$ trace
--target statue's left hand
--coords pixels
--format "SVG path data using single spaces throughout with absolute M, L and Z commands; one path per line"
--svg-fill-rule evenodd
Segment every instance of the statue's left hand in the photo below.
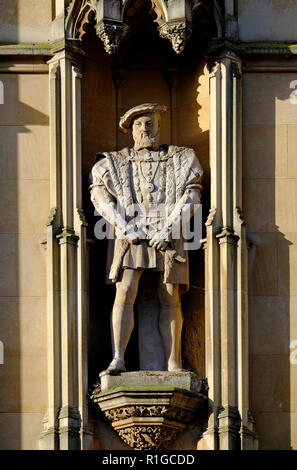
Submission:
M 157 232 L 150 241 L 149 244 L 151 246 L 161 251 L 165 251 L 168 245 L 168 241 L 165 240 L 162 236 L 160 232 Z

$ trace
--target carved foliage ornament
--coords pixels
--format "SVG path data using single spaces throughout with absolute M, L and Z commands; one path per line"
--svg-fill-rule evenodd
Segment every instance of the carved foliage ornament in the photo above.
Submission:
M 97 384 L 90 397 L 99 412 L 103 412 L 120 438 L 131 448 L 139 450 L 153 450 L 166 448 L 173 443 L 179 433 L 184 431 L 191 420 L 196 417 L 198 412 L 207 402 L 207 384 L 202 382 L 198 392 L 196 380 L 192 376 L 190 388 L 184 390 L 178 389 L 158 390 L 158 388 L 152 390 L 124 388 L 120 390 L 111 389 L 101 393 L 101 386 Z M 194 387 L 195 391 L 188 392 Z
M 129 446 L 134 449 L 141 450 L 155 450 L 165 448 L 172 444 L 176 438 L 179 431 L 173 428 L 160 426 L 151 426 L 133 426 L 122 429 L 118 431 L 118 433 L 122 440 Z
M 82 39 L 86 31 L 86 26 L 94 17 L 97 24 L 96 29 L 98 37 L 102 40 L 105 50 L 109 54 L 115 53 L 121 41 L 128 33 L 129 27 L 125 22 L 126 13 L 129 16 L 136 14 L 145 2 L 151 5 L 151 10 L 155 16 L 153 21 L 157 23 L 159 31 L 161 37 L 167 39 L 171 42 L 174 51 L 179 54 L 183 51 L 187 40 L 191 34 L 191 27 L 189 21 L 185 18 L 174 20 L 167 22 L 164 9 L 170 8 L 170 4 L 167 5 L 159 0 L 135 0 L 131 2 L 122 2 L 120 14 L 115 14 L 115 18 L 111 18 L 109 14 L 105 17 L 103 4 L 103 15 L 99 15 L 98 4 L 107 0 L 73 0 L 69 5 L 67 11 L 66 26 L 66 37 L 70 39 Z
M 101 23 L 96 26 L 97 35 L 103 43 L 105 51 L 110 55 L 115 53 L 122 39 L 127 35 L 128 31 L 128 26 L 123 23 L 118 23 L 118 24 L 106 22 L 102 21 Z
M 205 401 L 207 397 L 202 397 L 197 403 L 197 398 L 188 406 L 184 407 L 182 404 L 175 406 L 172 404 L 170 398 L 168 403 L 150 405 L 146 404 L 127 404 L 120 406 L 115 406 L 114 401 L 112 408 L 102 410 L 114 429 L 124 442 L 132 448 L 140 450 L 151 450 L 164 449 L 173 443 L 179 433 L 185 430 L 187 425 L 193 418 L 199 408 Z M 137 401 L 143 400 L 143 396 Z M 184 400 L 189 401 L 188 396 Z
M 188 22 L 184 21 L 177 21 L 170 23 L 165 23 L 159 27 L 160 36 L 163 38 L 168 39 L 171 43 L 173 49 L 178 55 L 184 50 L 186 43 L 187 39 L 191 36 L 191 28 Z
M 139 406 L 135 405 L 133 406 L 128 406 L 111 409 L 105 411 L 105 414 L 108 419 L 113 422 L 133 417 L 163 417 L 171 420 L 178 421 L 184 423 L 188 423 L 192 419 L 193 415 L 193 411 L 186 410 L 181 408 L 163 405 L 161 406 L 156 405 L 148 406 Z

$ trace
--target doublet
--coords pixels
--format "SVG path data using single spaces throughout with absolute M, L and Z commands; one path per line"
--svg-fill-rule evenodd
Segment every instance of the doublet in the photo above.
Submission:
M 166 252 L 161 252 L 150 246 L 148 242 L 153 232 L 165 230 L 168 216 L 182 197 L 187 189 L 195 189 L 200 192 L 201 186 L 202 169 L 195 154 L 194 150 L 184 147 L 168 146 L 163 145 L 156 151 L 146 149 L 136 150 L 127 148 L 114 152 L 96 153 L 96 162 L 92 169 L 90 176 L 90 189 L 101 185 L 107 205 L 112 202 L 125 211 L 125 220 L 129 223 L 130 219 L 136 220 L 138 225 L 147 235 L 147 239 L 135 245 L 131 244 L 120 262 L 121 268 L 142 269 L 148 269 L 163 271 L 166 263 Z M 174 261 L 164 281 L 188 286 L 188 258 L 183 246 L 185 241 L 181 238 L 177 239 L 168 239 L 170 246 L 184 262 Z M 113 257 L 114 261 L 121 250 L 122 240 L 116 238 Z M 135 219 L 135 205 L 138 209 L 137 219 Z M 134 208 L 132 213 L 130 208 Z

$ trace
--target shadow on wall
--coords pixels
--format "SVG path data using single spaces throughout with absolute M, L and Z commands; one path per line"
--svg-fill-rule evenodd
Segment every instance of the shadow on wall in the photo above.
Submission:
M 46 391 L 46 356 L 43 347 L 46 343 L 46 298 L 44 290 L 46 269 L 44 248 L 40 242 L 46 231 L 45 221 L 48 215 L 48 166 L 42 164 L 48 159 L 48 129 L 43 130 L 41 126 L 48 128 L 49 121 L 48 116 L 41 111 L 41 106 L 46 102 L 48 94 L 47 80 L 44 88 L 35 87 L 35 79 L 38 75 L 11 73 L 0 74 L 0 113 L 0 308 L 0 339 L 4 346 L 4 364 L 0 364 L 0 449 L 8 449 L 37 448 L 39 435 L 42 429 L 42 418 L 45 411 L 40 404 L 45 403 Z M 50 31 L 50 16 L 47 22 L 46 9 L 52 2 L 43 1 L 42 15 L 37 7 L 38 1 L 30 2 L 31 9 L 18 0 L 1 1 L 1 43 L 16 44 L 27 41 L 23 38 L 43 35 L 43 27 L 33 21 L 40 16 L 40 22 Z M 45 149 L 43 155 L 39 153 L 40 147 Z M 34 132 L 32 126 L 40 126 Z M 33 62 L 37 63 L 39 58 L 35 57 Z M 19 58 L 14 57 L 15 64 Z M 21 60 L 26 61 L 23 55 Z
M 48 214 L 46 206 L 43 221 L 40 208 L 44 201 L 43 196 L 34 200 L 34 189 L 39 188 L 42 192 L 43 179 L 48 179 L 48 175 L 40 162 L 40 155 L 36 149 L 37 145 L 47 146 L 47 141 L 40 129 L 40 137 L 37 131 L 33 137 L 32 126 L 48 126 L 48 116 L 39 110 L 39 97 L 40 90 L 34 89 L 34 77 L 29 74 L 1 73 L 0 78 L 0 122 L 0 305 L 0 339 L 4 347 L 4 364 L 0 364 L 0 449 L 11 450 L 37 447 L 39 435 L 42 429 L 42 418 L 45 410 L 38 409 L 40 403 L 46 395 L 46 383 L 44 379 L 46 368 L 46 358 L 38 349 L 38 344 L 46 342 L 46 306 L 45 295 L 38 292 L 43 274 L 38 272 L 40 267 L 33 264 L 37 256 L 41 257 L 45 267 L 45 250 L 40 244 L 40 223 L 45 228 L 45 222 Z M 19 43 L 19 0 L 12 0 L 8 2 L 1 1 L 1 34 L 2 42 Z M 31 106 L 24 102 L 27 93 L 35 104 Z M 48 155 L 47 147 L 44 155 Z M 39 380 L 36 384 L 36 374 Z
M 183 85 L 180 95 L 181 115 L 179 122 L 180 130 L 180 140 L 179 144 L 194 148 L 204 171 L 203 179 L 202 204 L 202 238 L 206 237 L 205 228 L 205 223 L 208 216 L 210 204 L 210 180 L 209 157 L 209 96 L 208 71 L 204 60 L 193 61 L 194 51 L 190 49 L 186 51 L 181 81 Z M 205 294 L 204 251 L 202 245 L 199 250 L 189 251 L 190 273 L 190 289 L 182 298 L 184 316 L 183 349 L 185 364 L 195 370 L 199 377 L 205 377 Z
M 247 73 L 244 77 L 244 138 L 243 142 L 244 156 L 243 162 L 244 166 L 244 212 L 247 222 L 247 236 L 250 243 L 249 254 L 249 331 L 250 353 L 250 405 L 258 436 L 260 449 L 291 449 L 291 367 L 289 358 L 290 354 L 290 324 L 293 313 L 292 308 L 292 278 L 292 250 L 297 241 L 296 211 L 291 212 L 296 205 L 296 180 L 292 181 L 288 164 L 288 149 L 290 145 L 290 121 L 296 116 L 297 109 L 290 109 L 289 97 L 290 74 L 257 74 Z
M 20 333 L 19 310 L 19 286 L 18 267 L 19 263 L 17 234 L 18 230 L 18 189 L 17 180 L 18 176 L 17 137 L 19 132 L 26 132 L 26 128 L 22 125 L 19 129 L 15 124 L 13 117 L 9 118 L 9 111 L 18 101 L 18 80 L 15 80 L 14 87 L 9 84 L 8 75 L 0 75 L 4 91 L 4 103 L 1 107 L 1 125 L 0 129 L 1 135 L 1 158 L 0 163 L 1 167 L 0 176 L 1 180 L 0 191 L 0 248 L 1 252 L 0 271 L 0 338 L 4 346 L 4 364 L 0 366 L 0 421 L 1 449 L 21 449 L 21 421 L 19 412 L 21 407 L 20 372 Z
M 4 346 L 4 365 L 0 364 L 0 432 L 1 438 L 0 443 L 1 449 L 17 449 L 25 446 L 22 434 L 22 427 L 30 426 L 30 420 L 33 416 L 29 415 L 28 390 L 22 394 L 23 387 L 27 388 L 32 366 L 32 362 L 29 356 L 30 344 L 32 337 L 31 328 L 39 329 L 36 318 L 36 324 L 29 325 L 28 318 L 33 319 L 31 310 L 38 309 L 37 303 L 38 299 L 33 298 L 27 287 L 29 282 L 34 281 L 31 277 L 32 267 L 25 258 L 31 250 L 30 243 L 38 244 L 37 250 L 41 249 L 38 236 L 34 235 L 35 239 L 27 242 L 30 220 L 34 223 L 34 207 L 30 205 L 30 180 L 34 171 L 39 173 L 38 164 L 33 169 L 33 159 L 30 146 L 22 149 L 18 146 L 20 141 L 26 145 L 27 139 L 22 135 L 32 133 L 29 126 L 34 125 L 47 126 L 49 117 L 19 100 L 19 76 L 12 74 L 1 74 L 0 79 L 3 83 L 4 97 L 4 102 L 1 106 L 0 131 L 1 153 L 0 168 L 0 250 L 1 254 L 0 269 L 0 338 Z M 20 412 L 24 412 L 21 418 Z

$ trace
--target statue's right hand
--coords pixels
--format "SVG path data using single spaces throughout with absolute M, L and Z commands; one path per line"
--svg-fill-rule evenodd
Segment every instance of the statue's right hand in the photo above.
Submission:
M 137 244 L 139 241 L 139 236 L 137 232 L 128 232 L 126 235 L 126 239 L 132 244 Z
M 142 240 L 146 239 L 146 235 L 140 230 L 137 230 L 132 229 L 128 230 L 125 236 L 126 239 L 132 244 L 136 244 L 140 242 Z

